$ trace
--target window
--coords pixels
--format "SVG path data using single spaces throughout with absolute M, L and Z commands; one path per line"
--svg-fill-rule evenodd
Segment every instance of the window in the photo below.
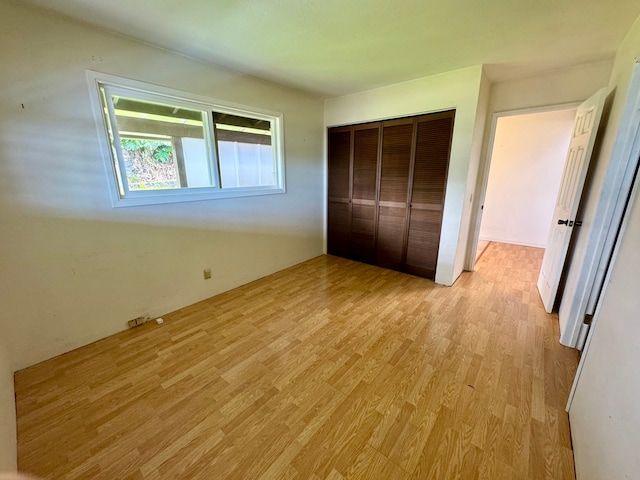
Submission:
M 282 139 L 282 116 L 276 113 L 250 110 L 151 85 L 93 72 L 87 72 L 95 97 L 96 115 L 103 126 L 105 151 L 109 152 L 105 159 L 113 192 L 114 206 L 137 205 L 280 193 L 284 193 L 284 161 Z

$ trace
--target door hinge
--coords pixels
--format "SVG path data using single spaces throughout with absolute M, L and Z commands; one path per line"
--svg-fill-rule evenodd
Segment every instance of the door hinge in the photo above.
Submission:
M 576 347 L 579 351 L 583 351 L 592 322 L 594 316 L 587 314 L 584 318 L 583 323 L 581 324 L 578 336 L 578 339 L 576 343 Z

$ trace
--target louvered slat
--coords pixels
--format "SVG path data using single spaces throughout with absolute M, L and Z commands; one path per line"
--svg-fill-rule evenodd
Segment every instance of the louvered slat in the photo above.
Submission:
M 373 128 L 361 129 L 356 129 L 354 133 L 354 153 L 353 168 L 354 172 L 353 185 L 353 200 L 366 200 L 375 201 L 376 197 L 377 169 L 378 146 L 379 134 L 379 125 Z
M 348 200 L 349 196 L 349 189 L 350 141 L 351 133 L 347 130 L 340 130 L 334 131 L 330 130 L 328 142 L 329 151 L 328 164 L 329 171 L 328 194 L 329 198 L 340 198 Z

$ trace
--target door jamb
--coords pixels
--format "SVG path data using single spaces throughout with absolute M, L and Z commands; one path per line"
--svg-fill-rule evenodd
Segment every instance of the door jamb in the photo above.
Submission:
M 549 112 L 577 108 L 582 102 L 571 102 L 567 103 L 519 109 L 502 111 L 493 113 L 484 159 L 481 163 L 476 184 L 476 199 L 472 214 L 472 223 L 470 227 L 472 234 L 469 239 L 465 264 L 465 271 L 473 271 L 475 266 L 475 256 L 479 239 L 480 229 L 484 204 L 487 191 L 488 180 L 498 120 L 500 117 L 504 117 Z
M 581 356 L 566 406 L 566 412 L 570 409 L 594 333 L 598 325 L 600 309 L 609 283 L 609 279 L 620 247 L 619 242 L 625 232 L 630 216 L 630 209 L 640 189 L 640 175 L 638 171 L 640 160 L 640 63 L 636 63 L 634 67 L 621 117 L 598 204 L 593 228 L 590 235 L 587 253 L 593 255 L 587 274 L 592 275 L 593 283 L 586 293 L 592 296 L 596 283 L 596 273 L 603 277 L 601 290 L 596 301 L 594 315 Z M 585 299 L 573 299 L 572 307 L 582 301 L 586 309 Z M 596 267 L 604 273 L 595 272 Z M 610 261 L 605 257 L 610 255 Z
M 600 297 L 597 303 L 592 323 L 589 329 L 584 347 L 582 351 L 580 359 L 565 409 L 569 413 L 574 398 L 581 374 L 582 373 L 594 333 L 598 325 L 599 321 L 600 312 L 603 302 L 601 301 L 604 297 L 610 282 L 610 278 L 612 274 L 612 268 L 617 258 L 621 244 L 619 240 L 622 238 L 630 220 L 630 216 L 631 208 L 637 196 L 640 189 L 640 176 L 636 176 L 628 196 L 628 203 L 629 207 L 625 209 L 623 218 L 621 219 L 619 232 L 611 256 L 611 260 L 605 274 L 604 281 Z M 636 131 L 636 140 L 638 136 Z M 640 126 L 637 130 L 640 131 Z

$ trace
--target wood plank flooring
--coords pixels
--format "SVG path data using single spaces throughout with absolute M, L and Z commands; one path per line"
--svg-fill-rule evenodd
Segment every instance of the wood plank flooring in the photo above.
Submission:
M 408 479 L 575 479 L 568 419 L 563 409 L 578 361 L 577 352 L 558 344 L 557 316 L 545 314 L 534 285 L 543 254 L 541 249 L 491 243 L 472 273 L 464 273 L 452 288 L 441 287 L 425 279 L 325 255 L 165 316 L 164 325 L 146 324 L 16 373 L 19 469 L 50 479 Z
M 481 256 L 487 248 L 491 242 L 487 240 L 478 240 L 478 244 L 477 245 L 475 261 L 477 262 Z

